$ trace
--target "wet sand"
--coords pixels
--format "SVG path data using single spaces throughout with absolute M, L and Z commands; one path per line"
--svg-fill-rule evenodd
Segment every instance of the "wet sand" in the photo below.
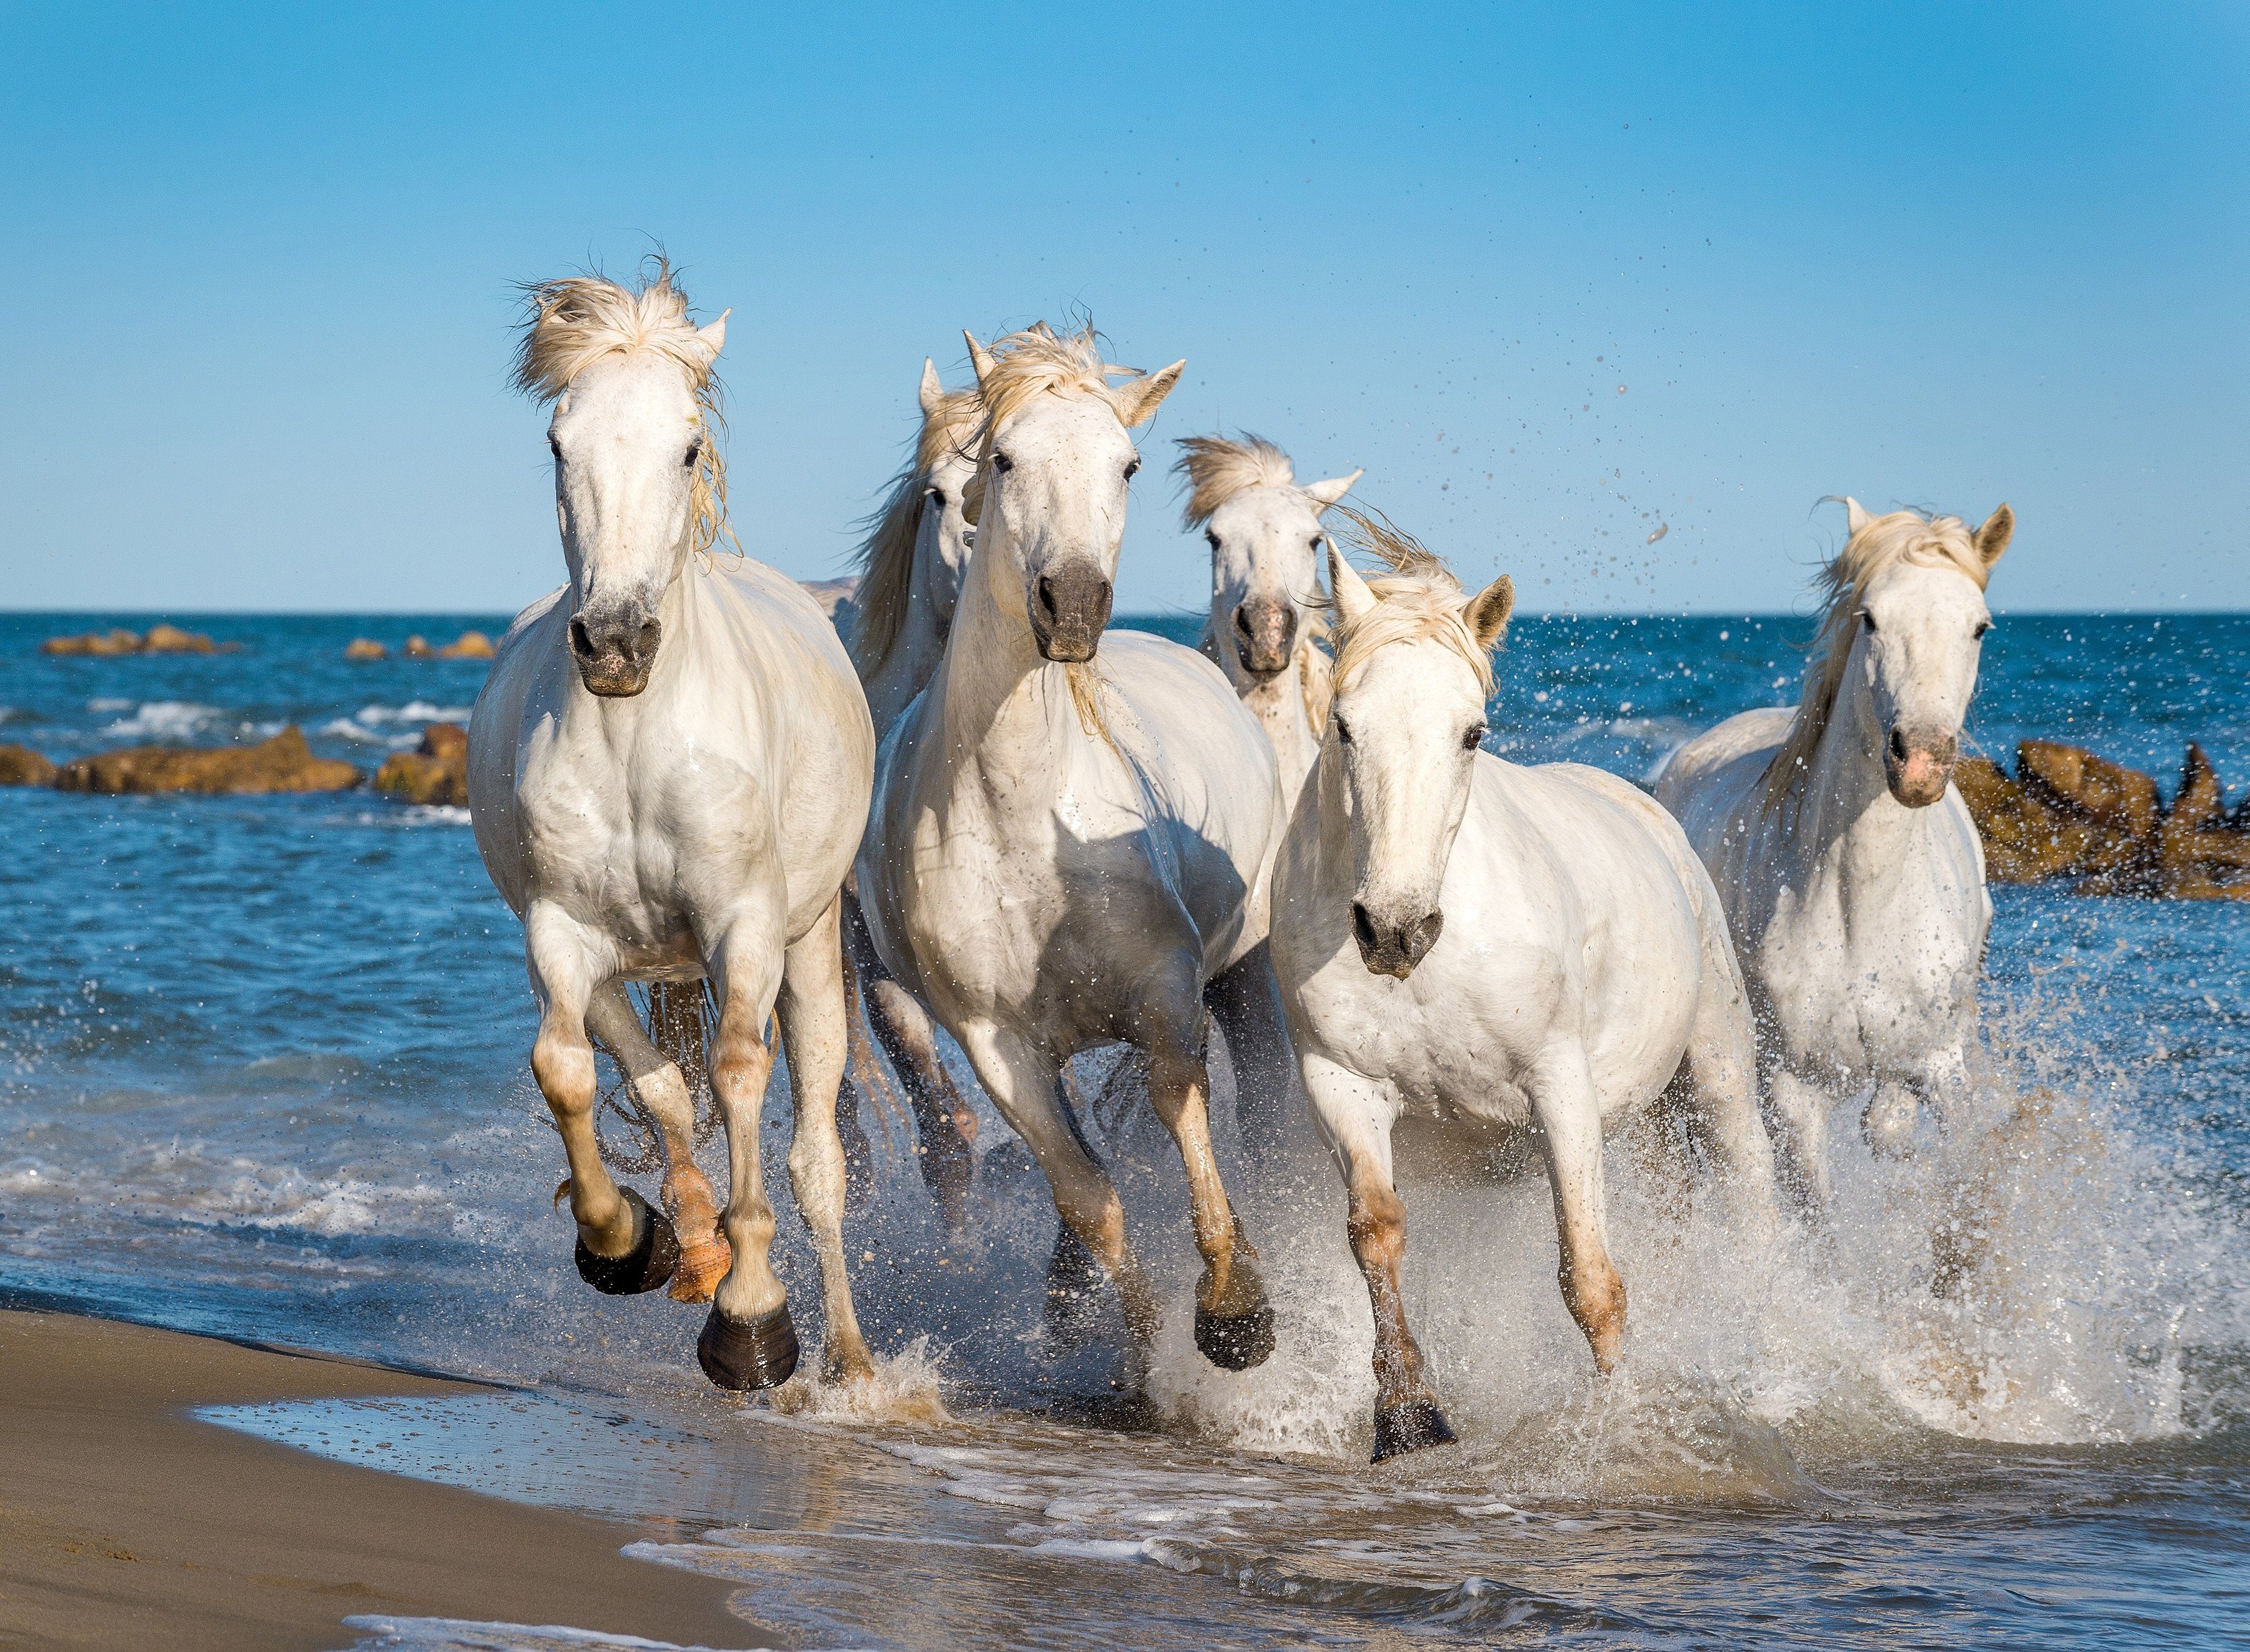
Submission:
M 675 1522 L 624 1523 L 540 1508 L 322 1459 L 194 1419 L 190 1407 L 355 1396 L 434 1396 L 480 1392 L 473 1386 L 354 1363 L 58 1314 L 0 1311 L 0 1648 L 339 1649 L 361 1638 L 342 1621 L 356 1614 L 445 1617 L 579 1628 L 728 1649 L 770 1640 L 727 1610 L 731 1585 L 622 1556 L 625 1543 L 693 1536 Z

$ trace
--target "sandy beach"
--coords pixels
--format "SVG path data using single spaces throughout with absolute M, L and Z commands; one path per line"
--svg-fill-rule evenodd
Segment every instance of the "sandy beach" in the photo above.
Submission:
M 623 1557 L 625 1543 L 685 1535 L 672 1523 L 627 1524 L 538 1508 L 321 1459 L 194 1419 L 191 1407 L 355 1396 L 423 1396 L 475 1392 L 468 1386 L 349 1362 L 52 1313 L 0 1311 L 0 1648 L 307 1649 L 347 1648 L 360 1637 L 342 1621 L 352 1615 L 431 1616 L 576 1627 L 696 1646 L 740 1648 L 769 1639 L 727 1611 L 730 1585 Z

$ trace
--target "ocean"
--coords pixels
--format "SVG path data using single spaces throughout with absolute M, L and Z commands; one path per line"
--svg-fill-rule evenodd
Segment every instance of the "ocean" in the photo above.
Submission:
M 549 1201 L 562 1160 L 526 1064 L 534 1024 L 517 925 L 483 874 L 463 811 L 404 806 L 367 791 L 286 798 L 109 798 L 0 790 L 0 1297 L 391 1360 L 516 1385 L 460 1401 L 250 1407 L 216 1420 L 356 1461 L 564 1506 L 674 1521 L 652 1559 L 740 1580 L 745 1631 L 825 1647 L 1680 1647 L 2243 1646 L 2250 1632 L 2250 907 L 2083 899 L 2053 888 L 1998 888 L 1978 1072 L 1959 1128 L 1902 1164 L 1876 1160 L 1841 1130 L 1834 1222 L 1753 1267 L 1705 1205 L 1612 1151 L 1613 1239 L 1633 1304 L 1625 1368 L 1601 1380 L 1557 1296 L 1544 1185 L 1409 1190 L 1409 1303 L 1460 1445 L 1369 1467 L 1370 1322 L 1332 1172 L 1316 1158 L 1253 1178 L 1237 1155 L 1225 1081 L 1216 1109 L 1230 1185 L 1267 1266 L 1279 1321 L 1275 1357 L 1244 1376 L 1205 1365 L 1186 1325 L 1194 1275 L 1177 1157 L 1144 1108 L 1100 1132 L 1169 1312 L 1142 1400 L 1118 1397 L 1115 1340 L 1050 1359 L 1037 1336 L 1053 1212 L 1023 1149 L 986 1108 L 971 1237 L 949 1243 L 901 1142 L 872 1116 L 877 1185 L 846 1227 L 863 1325 L 882 1363 L 876 1391 L 742 1404 L 705 1385 L 692 1356 L 702 1308 L 590 1294 L 572 1269 L 570 1223 Z M 481 661 L 344 661 L 347 639 L 501 629 L 505 616 L 193 617 L 237 653 L 155 658 L 49 659 L 39 639 L 152 616 L 0 615 L 0 736 L 61 758 L 129 743 L 252 740 L 294 722 L 319 752 L 372 766 L 473 702 Z M 2250 781 L 2250 616 L 2005 616 L 1985 648 L 1970 747 L 2005 760 L 2026 735 L 2078 742 L 2173 784 L 2191 738 L 2237 789 Z M 1514 761 L 1590 761 L 1641 781 L 1688 735 L 1743 708 L 1794 702 L 1805 617 L 1524 618 L 1501 655 L 1492 745 Z M 505 1626 L 362 1619 L 367 1648 L 547 1645 Z M 779 1177 L 779 1262 L 809 1346 L 819 1303 L 810 1250 Z M 1975 1260 L 1961 1289 L 1932 1291 L 1932 1236 Z M 1121 619 L 1186 640 L 1196 619 Z M 775 1096 L 767 1151 L 786 1150 L 785 1102 Z

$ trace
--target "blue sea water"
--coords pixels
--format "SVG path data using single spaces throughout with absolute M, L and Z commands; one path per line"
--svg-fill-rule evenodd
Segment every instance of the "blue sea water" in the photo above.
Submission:
M 550 1197 L 562 1158 L 525 1065 L 533 1022 L 516 923 L 487 883 L 462 814 L 352 792 L 309 798 L 99 798 L 0 790 L 0 1289 L 175 1326 L 333 1349 L 508 1379 L 532 1393 L 404 1419 L 445 1448 L 400 1452 L 396 1410 L 275 1411 L 229 1420 L 320 1449 L 576 1507 L 677 1514 L 693 1534 L 653 1558 L 742 1580 L 746 1630 L 822 1646 L 1963 1646 L 2240 1645 L 2250 1640 L 2250 907 L 2085 900 L 2053 888 L 1998 888 L 1976 1123 L 1900 1166 L 1845 1145 L 1834 1234 L 1774 1268 L 1753 1268 L 1623 1150 L 1612 1154 L 1618 1255 L 1634 1295 L 1632 1352 L 1618 1379 L 1598 1380 L 1556 1296 L 1547 1195 L 1536 1185 L 1412 1193 L 1410 1303 L 1463 1444 L 1371 1470 L 1365 1463 L 1367 1313 L 1325 1167 L 1255 1181 L 1229 1152 L 1228 1175 L 1273 1275 L 1281 1345 L 1257 1373 L 1217 1373 L 1194 1355 L 1184 1321 L 1193 1276 L 1176 1158 L 1137 1115 L 1104 1139 L 1170 1310 L 1142 1406 L 1115 1400 L 1109 1349 L 1050 1361 L 1035 1337 L 1053 1211 L 1004 1125 L 984 1115 L 975 1238 L 949 1245 L 901 1149 L 879 1150 L 873 1199 L 847 1226 L 864 1324 L 886 1366 L 875 1400 L 797 1393 L 776 1408 L 722 1400 L 694 1372 L 695 1308 L 586 1293 Z M 0 615 L 0 738 L 66 757 L 119 744 L 248 741 L 294 722 L 320 751 L 371 767 L 474 701 L 480 662 L 344 661 L 348 639 L 499 630 L 504 616 L 194 618 L 238 653 L 95 660 L 40 656 L 41 637 L 151 616 Z M 1524 619 L 1501 656 L 1493 745 L 1515 761 L 1591 761 L 1641 780 L 1688 735 L 1740 708 L 1794 700 L 1805 621 L 1771 617 Z M 1987 646 L 1970 737 L 1995 757 L 2028 734 L 2072 740 L 2173 781 L 2191 738 L 2237 790 L 2250 780 L 2250 617 L 2005 617 Z M 1932 1295 L 1930 1234 L 1968 1230 L 1981 1259 L 1971 1289 Z M 779 1253 L 809 1344 L 818 1326 L 810 1252 L 786 1207 Z M 368 1645 L 475 1646 L 486 1629 L 368 1624 Z M 1138 621 L 1184 639 L 1192 621 Z

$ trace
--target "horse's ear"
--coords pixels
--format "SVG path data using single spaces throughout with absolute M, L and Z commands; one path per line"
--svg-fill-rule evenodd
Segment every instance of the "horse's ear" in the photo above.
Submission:
M 926 418 L 935 415 L 942 404 L 944 393 L 943 387 L 931 359 L 926 356 L 919 387 L 920 406 Z
M 1302 490 L 1315 504 L 1316 515 L 1337 504 L 1364 472 L 1362 467 L 1348 475 L 1308 484 Z
M 728 320 L 731 314 L 731 307 L 714 321 L 697 331 L 698 344 L 707 354 L 708 360 L 715 361 L 723 348 Z
M 1112 392 L 1121 421 L 1129 429 L 1146 423 L 1154 416 L 1159 405 L 1177 383 L 1185 366 L 1184 358 L 1153 374 L 1144 376 L 1115 387 Z
M 1480 648 L 1488 653 L 1500 642 L 1515 605 L 1515 593 L 1512 579 L 1503 573 L 1469 602 L 1463 616 Z
M 2004 501 L 1986 520 L 1974 536 L 1974 544 L 1987 570 L 1996 563 L 2009 544 L 2015 527 L 2015 519 L 2011 507 Z
M 963 329 L 963 337 L 968 346 L 970 360 L 980 387 L 984 384 L 994 365 L 993 359 L 990 353 L 969 330 Z
M 1329 570 L 1330 584 L 1338 614 L 1346 623 L 1356 621 L 1374 607 L 1377 599 L 1356 569 L 1351 566 L 1334 540 L 1330 538 L 1328 543 Z
M 1854 498 L 1845 496 L 1842 501 L 1846 506 L 1847 516 L 1847 535 L 1856 536 L 1874 519 Z

